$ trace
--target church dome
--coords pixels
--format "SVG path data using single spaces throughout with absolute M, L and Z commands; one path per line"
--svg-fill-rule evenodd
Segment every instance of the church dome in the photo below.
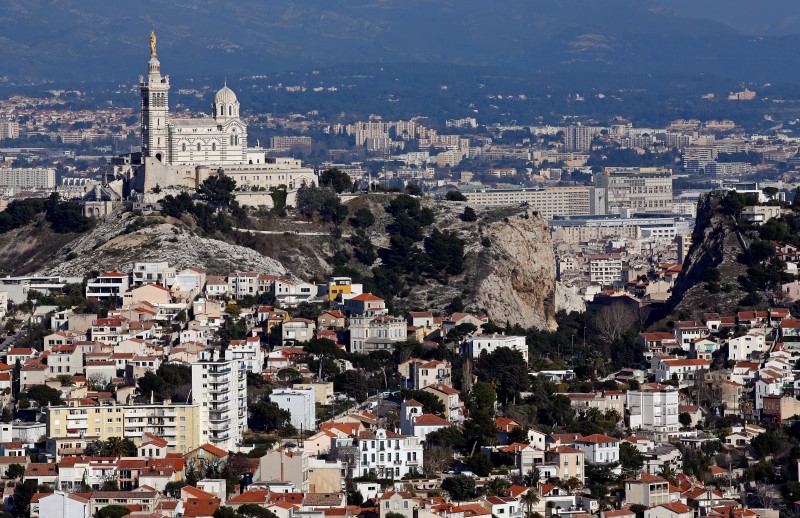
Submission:
M 226 85 L 217 92 L 215 96 L 214 103 L 218 105 L 237 103 L 237 98 L 234 92 Z

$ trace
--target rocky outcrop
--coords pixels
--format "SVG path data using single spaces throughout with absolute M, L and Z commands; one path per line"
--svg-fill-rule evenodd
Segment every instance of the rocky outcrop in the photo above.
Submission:
M 674 310 L 673 317 L 684 319 L 702 317 L 702 313 L 711 311 L 726 314 L 734 313 L 738 309 L 739 303 L 746 293 L 740 286 L 739 278 L 747 273 L 746 252 L 738 235 L 732 217 L 726 213 L 718 196 L 706 195 L 699 202 L 695 228 L 692 237 L 692 244 L 683 263 L 683 270 L 677 279 L 668 303 L 668 309 Z M 704 274 L 708 268 L 716 268 L 720 274 L 720 290 L 710 292 L 704 280 Z
M 179 269 L 195 266 L 203 268 L 210 274 L 226 274 L 232 271 L 256 271 L 267 274 L 286 275 L 287 271 L 282 264 L 251 249 L 217 240 L 202 237 L 194 233 L 181 222 L 157 217 L 135 221 L 129 214 L 113 214 L 90 233 L 63 247 L 56 255 L 57 259 L 43 269 L 46 274 L 85 275 L 92 271 L 132 270 L 134 262 L 165 261 Z
M 548 227 L 545 221 L 539 217 L 522 213 L 489 223 L 483 229 L 483 233 L 492 244 L 481 254 L 476 293 L 476 301 L 479 307 L 484 308 L 490 318 L 499 323 L 508 322 L 526 327 L 555 330 L 557 326 L 555 319 L 556 307 L 556 268 L 552 244 Z

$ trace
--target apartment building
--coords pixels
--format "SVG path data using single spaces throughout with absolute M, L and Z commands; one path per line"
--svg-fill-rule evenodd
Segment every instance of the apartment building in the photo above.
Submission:
M 201 445 L 206 440 L 200 432 L 202 425 L 200 404 L 194 403 L 188 404 L 166 401 L 162 403 L 154 403 L 138 405 L 102 405 L 80 406 L 75 403 L 66 406 L 48 407 L 46 411 L 47 451 L 58 458 L 62 455 L 81 454 L 89 442 L 96 440 L 104 441 L 112 437 L 126 437 L 139 444 L 146 433 L 160 437 L 167 441 L 167 451 L 174 453 L 185 453 Z
M 642 505 L 646 507 L 651 507 L 671 502 L 670 490 L 668 481 L 660 477 L 646 473 L 642 473 L 638 478 L 629 478 L 625 480 L 625 499 L 627 503 Z
M 678 392 L 676 387 L 650 384 L 642 386 L 641 390 L 629 390 L 626 395 L 626 409 L 629 414 L 629 427 L 635 430 L 639 429 L 652 431 L 662 437 L 666 437 L 671 433 L 677 432 L 680 427 L 678 419 Z
M 616 464 L 620 461 L 619 452 L 620 442 L 614 438 L 599 434 L 594 434 L 589 436 L 583 437 L 575 441 L 575 447 L 583 451 L 585 462 L 595 464 Z M 619 465 L 615 469 L 617 474 L 621 473 Z
M 297 429 L 303 431 L 311 431 L 316 429 L 316 395 L 314 388 L 284 388 L 282 389 L 275 389 L 269 396 L 270 401 L 276 404 L 283 410 L 290 412 L 291 416 L 291 424 Z
M 174 280 L 176 275 L 176 271 L 174 267 L 170 267 L 165 260 L 164 262 L 154 262 L 150 263 L 140 262 L 134 264 L 133 273 L 133 280 L 132 285 L 139 286 L 147 284 L 157 284 L 165 287 L 169 287 L 170 281 Z
M 243 361 L 230 359 L 230 357 L 220 358 L 218 351 L 202 351 L 199 356 L 199 360 L 192 364 L 192 397 L 201 407 L 201 422 L 208 424 L 202 428 L 201 435 L 202 440 L 224 450 L 232 450 L 240 443 L 247 421 L 247 389 L 246 366 Z
M 468 204 L 476 206 L 495 206 L 518 205 L 527 203 L 531 210 L 538 212 L 540 216 L 550 220 L 556 216 L 566 216 L 600 214 L 605 214 L 605 192 L 592 187 L 554 187 L 543 189 L 526 188 L 522 189 L 493 189 L 466 191 L 462 193 L 467 199 Z
M 53 190 L 56 186 L 56 176 L 55 169 L 49 168 L 0 168 L 0 185 L 8 187 L 24 189 L 36 189 Z
M 483 352 L 489 354 L 502 347 L 504 347 L 521 352 L 526 365 L 528 361 L 528 347 L 524 336 L 509 336 L 495 333 L 491 335 L 476 335 L 462 345 L 462 352 L 467 355 L 473 358 L 478 358 Z
M 605 168 L 603 171 L 594 175 L 594 183 L 596 187 L 606 189 L 607 213 L 615 214 L 621 213 L 623 209 L 629 209 L 635 212 L 658 212 L 662 213 L 671 212 L 673 196 L 672 187 L 672 175 L 670 170 L 666 168 Z
M 379 428 L 374 430 L 368 430 L 360 432 L 353 442 L 358 451 L 356 462 L 356 471 L 361 477 L 373 472 L 380 478 L 387 478 L 402 479 L 407 473 L 422 472 L 423 460 L 423 446 L 417 437 L 401 435 L 384 429 Z
M 406 340 L 407 334 L 407 325 L 404 319 L 385 315 L 379 316 L 366 316 L 350 317 L 350 352 L 363 353 L 384 349 L 393 349 L 395 343 Z
M 0 140 L 5 139 L 14 139 L 19 138 L 19 123 L 15 121 L 4 120 L 0 120 Z
M 227 353 L 232 360 L 238 361 L 244 363 L 246 371 L 260 374 L 263 369 L 265 357 L 259 337 L 248 337 L 244 340 L 232 340 L 228 346 Z
M 401 377 L 401 385 L 405 388 L 413 390 L 419 390 L 431 385 L 440 384 L 451 386 L 452 374 L 452 368 L 450 362 L 443 360 L 433 360 L 429 361 L 413 358 L 397 366 Z
M 109 272 L 87 282 L 86 289 L 86 297 L 91 298 L 104 299 L 121 298 L 124 293 L 128 291 L 130 284 L 128 275 L 117 272 Z
M 618 254 L 598 254 L 589 256 L 588 261 L 590 282 L 597 283 L 603 285 L 611 285 L 622 282 L 622 270 L 623 264 L 622 260 Z

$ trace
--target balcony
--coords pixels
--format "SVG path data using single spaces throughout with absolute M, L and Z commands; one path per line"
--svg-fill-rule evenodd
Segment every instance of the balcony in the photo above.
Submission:
M 213 432 L 225 432 L 229 430 L 230 430 L 230 424 L 228 423 L 222 423 L 224 424 L 215 425 L 213 424 L 209 426 L 209 430 Z
M 208 387 L 208 392 L 212 394 L 219 394 L 226 393 L 230 391 L 229 386 L 226 384 L 223 385 L 213 386 Z

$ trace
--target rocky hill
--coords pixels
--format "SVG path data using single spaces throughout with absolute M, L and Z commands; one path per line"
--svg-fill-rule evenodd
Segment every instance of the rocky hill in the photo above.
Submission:
M 683 272 L 678 278 L 668 303 L 674 318 L 686 319 L 691 318 L 700 318 L 704 312 L 716 312 L 730 314 L 736 311 L 740 302 L 747 293 L 741 286 L 739 279 L 746 273 L 748 267 L 746 251 L 737 232 L 734 220 L 725 210 L 719 197 L 707 195 L 700 202 L 691 247 L 684 262 Z M 708 278 L 706 272 L 712 268 L 719 270 L 720 280 L 713 283 L 705 282 Z
M 383 266 L 380 259 L 368 266 L 356 261 L 351 236 L 356 232 L 349 223 L 336 227 L 305 220 L 268 215 L 252 219 L 253 231 L 231 230 L 209 234 L 202 231 L 188 213 L 180 218 L 135 215 L 120 208 L 88 233 L 79 236 L 54 234 L 41 222 L 0 236 L 0 271 L 12 274 L 33 272 L 87 276 L 93 272 L 131 269 L 136 261 L 167 261 L 180 269 L 191 266 L 203 267 L 210 274 L 225 274 L 231 271 L 259 271 L 264 273 L 318 281 L 325 280 L 337 266 L 364 280 L 368 289 L 379 289 L 372 277 Z M 555 315 L 558 311 L 584 310 L 583 301 L 558 285 L 552 246 L 546 222 L 534 213 L 522 208 L 478 209 L 476 221 L 463 221 L 464 203 L 422 200 L 422 205 L 434 212 L 434 223 L 425 229 L 426 236 L 435 231 L 451 232 L 463 241 L 463 271 L 443 279 L 427 278 L 405 279 L 407 287 L 392 297 L 396 311 L 432 309 L 443 313 L 452 309 L 453 300 L 460 300 L 466 311 L 484 313 L 497 322 L 546 329 L 556 328 Z M 376 219 L 365 234 L 377 250 L 390 246 L 386 228 L 393 220 L 385 209 L 394 195 L 374 195 L 354 197 L 347 203 L 351 216 L 360 208 L 368 208 Z

